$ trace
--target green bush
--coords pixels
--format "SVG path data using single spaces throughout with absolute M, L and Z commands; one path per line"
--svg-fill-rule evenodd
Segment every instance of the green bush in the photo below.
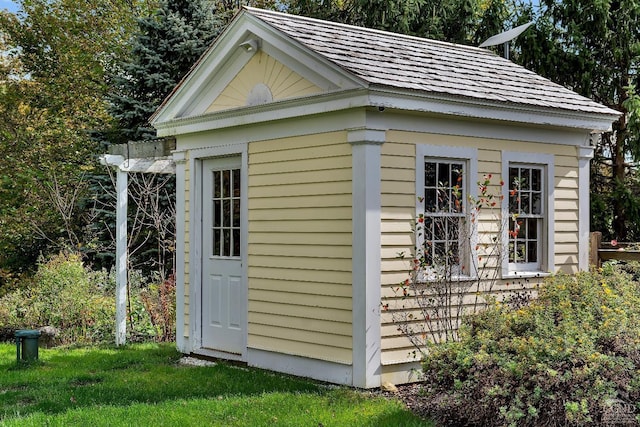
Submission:
M 583 273 L 574 276 L 560 275 L 549 278 L 539 290 L 539 297 L 527 306 L 514 309 L 505 304 L 497 303 L 485 311 L 468 319 L 460 330 L 459 341 L 432 346 L 423 363 L 425 403 L 429 412 L 446 424 L 454 425 L 513 426 L 563 425 L 598 425 L 612 410 L 612 405 L 634 405 L 636 412 L 640 407 L 640 358 L 640 287 L 630 276 L 617 267 L 607 266 L 599 272 Z
M 58 338 L 62 343 L 84 343 L 101 341 L 114 334 L 114 322 L 115 308 L 114 299 L 104 294 L 98 286 L 101 281 L 99 276 L 106 273 L 90 271 L 83 266 L 80 256 L 72 253 L 62 253 L 40 262 L 36 274 L 18 289 L 3 296 L 0 300 L 0 323 L 13 328 L 36 328 L 49 325 L 58 329 L 60 334 Z
M 0 297 L 0 338 L 10 339 L 15 329 L 34 329 L 44 326 L 53 326 L 60 332 L 59 341 L 64 344 L 83 344 L 113 341 L 115 336 L 115 275 L 102 270 L 94 271 L 83 265 L 80 254 L 62 253 L 45 260 L 41 260 L 36 273 L 33 277 L 24 279 L 18 288 Z M 173 280 L 168 280 L 158 285 L 150 284 L 137 270 L 129 273 L 129 293 L 127 327 L 128 341 L 169 341 L 175 338 L 175 286 Z

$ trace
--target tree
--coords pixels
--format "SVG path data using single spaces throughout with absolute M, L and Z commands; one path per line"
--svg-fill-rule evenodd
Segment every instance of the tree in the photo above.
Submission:
M 640 161 L 640 102 L 637 91 L 639 82 L 638 67 L 640 60 L 640 4 L 630 0 L 601 1 L 587 0 L 543 0 L 537 12 L 530 6 L 522 8 L 520 21 L 536 20 L 536 25 L 518 39 L 519 55 L 514 59 L 530 69 L 585 96 L 623 113 L 613 125 L 613 131 L 604 134 L 596 147 L 596 157 L 592 164 L 592 209 L 593 223 L 614 238 L 640 240 L 640 224 L 636 221 L 640 211 L 640 193 L 630 183 L 635 174 L 632 162 Z
M 222 29 L 228 14 L 223 2 L 216 7 L 208 0 L 160 0 L 158 7 L 136 21 L 137 28 L 131 40 L 127 57 L 117 65 L 112 76 L 109 97 L 109 111 L 114 119 L 113 126 L 102 133 L 101 138 L 104 145 L 117 144 L 155 139 L 155 130 L 149 125 L 149 118 L 212 42 Z M 164 280 L 173 269 L 172 259 L 175 217 L 175 181 L 173 177 L 136 174 L 130 174 L 129 187 L 130 202 L 129 221 L 129 251 L 131 266 L 141 268 L 147 273 L 156 272 Z M 99 174 L 92 177 L 97 187 L 103 187 L 102 196 L 96 199 L 97 210 L 93 225 L 102 226 L 98 233 L 103 257 L 109 262 L 113 260 L 113 240 L 115 225 L 112 209 L 107 208 L 113 200 L 104 184 L 105 176 Z
M 476 44 L 494 34 L 503 30 L 508 14 L 508 3 L 501 0 L 480 1 L 476 0 L 335 0 L 331 1 L 319 0 L 293 0 L 288 3 L 288 9 L 291 13 L 371 28 L 452 42 L 467 44 Z
M 215 12 L 209 1 L 203 0 L 161 0 L 158 8 L 149 15 L 137 20 L 137 32 L 132 42 L 129 58 L 121 63 L 113 78 L 113 85 L 110 94 L 110 112 L 117 122 L 117 127 L 110 136 L 109 143 L 123 143 L 155 138 L 155 131 L 148 125 L 148 120 L 164 99 L 186 74 L 200 56 L 222 29 L 223 22 Z
M 89 133 L 109 121 L 104 97 L 107 86 L 105 70 L 123 53 L 122 44 L 128 37 L 139 3 L 126 0 L 106 2 L 95 0 L 21 0 L 18 16 L 0 11 L 0 33 L 4 46 L 0 47 L 3 53 L 0 99 L 0 155 L 4 160 L 0 166 L 0 223 L 2 227 L 0 238 L 0 266 L 19 269 L 33 265 L 36 257 L 53 246 L 80 246 L 87 195 L 84 177 L 94 167 L 98 147 L 90 140 Z

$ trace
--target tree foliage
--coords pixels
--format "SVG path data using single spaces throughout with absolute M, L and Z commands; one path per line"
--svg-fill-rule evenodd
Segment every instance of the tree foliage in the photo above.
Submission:
M 293 0 L 288 3 L 288 9 L 291 13 L 371 28 L 465 44 L 476 44 L 497 32 L 502 31 L 509 14 L 508 2 L 501 0 L 490 0 L 486 1 L 472 0 L 335 0 L 328 1 L 320 0 Z
M 205 0 L 160 0 L 157 7 L 136 20 L 136 28 L 129 42 L 127 55 L 114 69 L 108 94 L 109 112 L 114 119 L 112 127 L 102 132 L 101 138 L 105 145 L 118 144 L 155 139 L 155 130 L 149 125 L 149 118 L 193 65 L 222 29 L 225 16 Z M 129 187 L 128 244 L 131 263 L 148 272 L 157 272 L 162 279 L 167 278 L 173 268 L 175 217 L 175 181 L 173 177 L 138 174 L 130 174 Z M 114 203 L 114 187 L 103 186 L 95 201 L 101 207 L 94 219 L 94 227 L 100 242 L 100 257 L 109 263 L 113 261 L 113 237 L 115 233 Z M 104 176 L 96 175 L 93 180 L 97 183 L 104 180 Z
M 640 212 L 640 195 L 630 184 L 634 174 L 630 162 L 640 161 L 640 124 L 639 120 L 640 104 L 637 91 L 639 81 L 638 70 L 640 59 L 640 4 L 630 0 L 602 1 L 598 0 L 543 0 L 538 11 L 529 6 L 521 10 L 521 21 L 536 20 L 536 25 L 519 38 L 519 55 L 516 60 L 536 72 L 583 95 L 623 113 L 619 120 L 614 123 L 612 132 L 604 134 L 596 148 L 596 158 L 592 165 L 592 187 L 594 224 L 598 224 L 602 231 L 620 239 L 640 239 L 640 227 L 635 220 Z
M 109 120 L 103 95 L 106 91 L 105 69 L 113 58 L 120 54 L 120 48 L 130 27 L 127 20 L 132 10 L 128 1 L 111 2 L 62 0 L 22 0 L 18 17 L 6 12 L 0 12 L 0 33 L 3 39 L 5 56 L 0 95 L 0 109 L 3 119 L 0 125 L 0 155 L 6 160 L 0 166 L 0 220 L 2 227 L 0 264 L 18 267 L 31 264 L 39 252 L 53 245 L 78 245 L 82 218 L 76 211 L 82 205 L 83 175 L 94 165 L 96 149 L 88 137 L 89 132 Z
M 165 98 L 190 69 L 199 57 L 221 30 L 223 22 L 215 12 L 208 0 L 161 0 L 159 6 L 148 15 L 138 19 L 136 33 L 132 40 L 130 53 L 125 61 L 121 62 L 114 76 L 110 93 L 110 112 L 117 122 L 117 129 L 108 143 L 125 143 L 130 140 L 136 141 L 155 137 L 155 132 L 148 123 L 149 118 Z

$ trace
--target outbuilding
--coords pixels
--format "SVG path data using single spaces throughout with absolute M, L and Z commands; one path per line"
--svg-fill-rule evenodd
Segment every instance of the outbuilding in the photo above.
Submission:
M 415 214 L 431 215 L 432 181 L 472 196 L 483 175 L 506 181 L 514 173 L 535 183 L 523 189 L 530 201 L 522 216 L 526 228 L 515 242 L 508 233 L 498 237 L 511 253 L 498 266 L 501 281 L 523 276 L 535 283 L 542 275 L 560 271 L 571 273 L 588 268 L 589 198 L 589 168 L 594 134 L 608 130 L 619 113 L 551 82 L 487 50 L 244 7 L 154 115 L 151 122 L 161 137 L 174 137 L 177 187 L 177 347 L 184 353 L 225 358 L 276 371 L 365 388 L 408 381 L 416 360 L 409 357 L 411 346 L 381 309 L 381 303 L 392 296 L 391 289 L 407 277 L 407 266 L 397 255 L 413 247 Z M 455 245 L 456 235 L 433 231 L 430 244 Z M 504 219 L 511 214 L 507 197 L 500 201 Z M 461 212 L 449 209 L 446 215 L 455 216 Z

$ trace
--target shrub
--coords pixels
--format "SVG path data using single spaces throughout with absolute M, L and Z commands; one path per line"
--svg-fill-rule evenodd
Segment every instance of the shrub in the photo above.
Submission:
M 424 387 L 426 409 L 445 424 L 494 426 L 501 425 L 533 426 L 542 425 L 597 425 L 612 410 L 611 405 L 631 404 L 640 409 L 640 366 L 640 289 L 628 274 L 615 267 L 608 266 L 599 272 L 583 273 L 574 276 L 560 275 L 549 278 L 539 290 L 539 297 L 527 306 L 516 309 L 497 303 L 482 313 L 469 317 L 459 332 L 459 341 L 431 346 L 423 363 Z
M 60 253 L 46 261 L 40 260 L 35 276 L 20 288 L 3 296 L 0 300 L 0 323 L 14 329 L 21 328 L 36 328 L 47 325 L 55 326 L 60 332 L 59 340 L 64 343 L 82 343 L 100 341 L 113 334 L 115 309 L 113 299 L 106 296 L 96 286 L 98 273 L 92 272 L 84 267 L 79 255 L 71 253 Z
M 428 344 L 453 341 L 457 339 L 459 321 L 469 311 L 476 312 L 485 306 L 494 286 L 498 282 L 502 263 L 507 255 L 501 240 L 503 232 L 514 233 L 509 228 L 509 222 L 517 217 L 506 218 L 501 212 L 502 189 L 505 184 L 501 179 L 498 185 L 492 183 L 493 174 L 486 174 L 478 183 L 478 197 L 467 196 L 464 204 L 464 194 L 458 184 L 462 178 L 451 188 L 449 183 L 439 183 L 429 202 L 420 196 L 417 201 L 426 209 L 413 220 L 414 246 L 408 253 L 399 252 L 399 259 L 408 261 L 408 275 L 402 282 L 391 288 L 395 298 L 384 298 L 381 309 L 389 313 L 399 332 L 406 337 L 414 348 L 413 353 L 423 355 Z M 452 209 L 460 216 L 452 223 L 450 217 L 440 215 Z M 485 231 L 482 222 L 498 226 L 491 231 Z M 445 237 L 447 233 L 455 233 L 457 237 Z M 444 244 L 443 238 L 449 242 Z
M 72 253 L 61 253 L 39 263 L 36 274 L 30 278 L 24 278 L 18 288 L 0 297 L 0 339 L 12 339 L 15 329 L 34 329 L 44 326 L 53 326 L 60 332 L 58 339 L 63 344 L 81 344 L 113 341 L 115 336 L 115 275 L 104 270 L 94 271 L 83 265 L 80 255 Z M 141 341 L 153 339 L 159 341 L 173 340 L 175 336 L 175 284 L 171 279 L 158 285 L 149 284 L 139 271 L 131 271 L 129 275 L 129 291 L 127 326 L 128 341 Z
M 175 278 L 171 276 L 158 285 L 153 284 L 142 290 L 139 295 L 147 313 L 149 313 L 150 321 L 154 328 L 156 340 L 168 342 L 175 340 L 175 313 L 176 295 Z

